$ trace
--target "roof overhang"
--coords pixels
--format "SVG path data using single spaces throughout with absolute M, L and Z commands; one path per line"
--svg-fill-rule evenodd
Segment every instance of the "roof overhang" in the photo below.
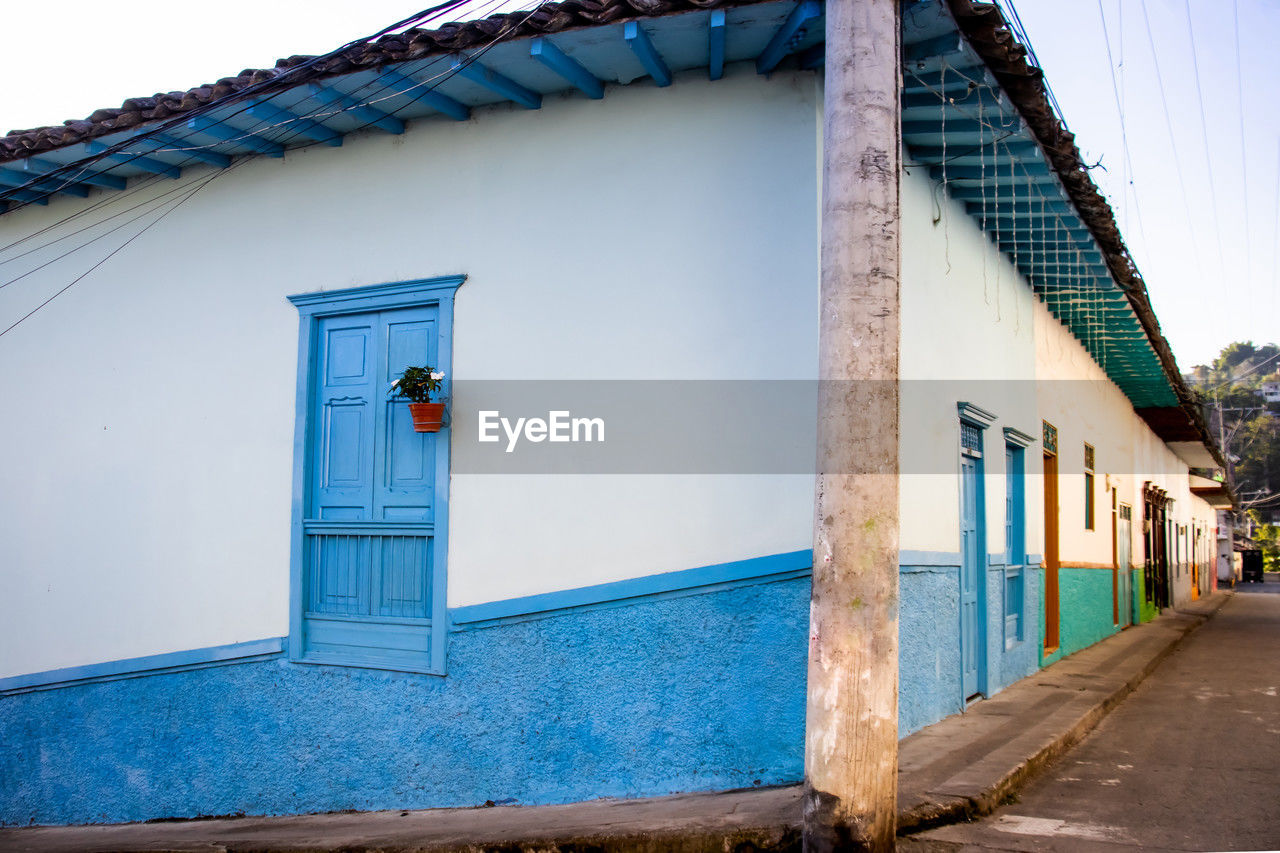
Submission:
M 1208 478 L 1192 474 L 1190 478 L 1190 489 L 1193 495 L 1204 500 L 1212 507 L 1216 509 L 1230 509 L 1234 507 L 1235 503 L 1232 493 L 1226 484 Z
M 1191 468 L 1200 469 L 1215 469 L 1223 467 L 1216 458 L 1210 446 L 1198 441 L 1190 441 L 1186 442 L 1166 442 L 1169 449 Z
M 86 196 L 91 188 L 122 190 L 129 181 L 157 176 L 176 180 L 191 167 L 227 167 L 240 157 L 281 156 L 289 149 L 318 145 L 341 145 L 345 136 L 361 131 L 401 134 L 409 121 L 466 121 L 475 109 L 504 103 L 535 111 L 546 96 L 569 92 L 585 98 L 603 98 L 607 87 L 633 84 L 667 86 L 678 73 L 704 68 L 712 81 L 721 77 L 727 64 L 750 61 L 762 75 L 781 67 L 819 68 L 825 31 L 824 6 L 819 0 L 724 3 L 713 9 L 695 0 L 671 0 L 658 4 L 630 4 L 621 0 L 605 0 L 598 4 L 547 3 L 535 10 L 445 26 L 433 31 L 411 30 L 320 57 L 293 57 L 270 69 L 251 71 L 185 92 L 126 101 L 121 109 L 99 110 L 87 119 L 0 137 L 0 211 L 28 204 L 43 204 L 56 195 Z
M 820 69 L 824 63 L 825 7 L 820 0 L 730 1 L 707 8 L 705 0 L 602 0 L 600 4 L 548 3 L 531 11 L 391 35 L 319 57 L 296 57 L 183 93 L 126 101 L 121 109 L 100 110 L 87 120 L 0 138 L 0 205 L 39 204 L 61 194 L 85 196 L 94 188 L 118 190 L 142 178 L 178 179 L 189 167 L 224 168 L 245 157 L 280 156 L 290 148 L 340 144 L 352 132 L 401 133 L 410 121 L 464 121 L 478 108 L 504 103 L 535 111 L 549 94 L 600 99 L 612 85 L 670 85 L 675 74 L 703 70 L 712 81 L 722 77 L 726 64 L 749 62 L 760 75 L 782 68 Z M 997 7 L 964 0 L 902 0 L 902 134 L 909 158 L 937 179 L 1018 268 L 1053 315 L 1073 333 L 1138 409 L 1177 407 L 1189 399 L 1105 200 L 1093 184 L 1070 135 L 1052 110 L 1037 67 L 1030 66 Z
M 908 156 L 932 175 L 1009 257 L 1056 319 L 1067 328 L 1137 408 L 1179 406 L 1185 395 L 1178 389 L 1182 381 L 1154 318 L 1145 319 L 1146 294 L 1117 230 L 1110 208 L 1091 180 L 1073 139 L 1051 105 L 1040 70 L 1027 62 L 1027 49 L 1017 42 L 997 6 L 962 0 L 916 0 L 903 6 L 904 79 L 902 128 Z
M 1192 468 L 1211 469 L 1226 469 L 1226 464 L 1221 452 L 1209 431 L 1197 404 L 1192 401 L 1177 406 L 1138 408 L 1137 413 L 1151 429 L 1175 454 Z

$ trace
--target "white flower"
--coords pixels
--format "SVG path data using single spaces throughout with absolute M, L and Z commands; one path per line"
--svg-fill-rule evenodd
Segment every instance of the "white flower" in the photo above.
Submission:
M 430 375 L 431 379 L 437 381 L 442 380 L 445 376 L 445 372 L 432 372 Z
M 401 379 L 397 379 L 391 383 L 391 387 L 393 388 L 397 386 L 399 384 L 400 380 Z

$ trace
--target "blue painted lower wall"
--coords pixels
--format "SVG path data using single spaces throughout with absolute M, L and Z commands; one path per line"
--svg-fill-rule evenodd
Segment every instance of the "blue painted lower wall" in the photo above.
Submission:
M 964 709 L 961 680 L 959 589 L 959 555 L 954 555 L 956 565 L 905 565 L 900 576 L 900 624 L 899 727 L 902 737 Z M 1039 650 L 1037 616 L 1041 577 L 1039 568 L 1025 568 L 1022 610 L 1030 619 L 1019 638 L 1007 645 L 1004 632 L 1005 594 L 1005 567 L 997 565 L 988 569 L 986 588 L 987 654 L 987 678 L 984 693 L 989 696 L 1037 670 Z
M 905 735 L 961 709 L 959 622 L 959 566 L 920 566 L 900 573 L 899 654 L 899 726 L 901 735 Z
M 273 814 L 478 805 L 488 800 L 538 804 L 792 783 L 802 779 L 809 580 L 794 568 L 767 578 L 715 576 L 715 585 L 681 591 L 660 589 L 621 602 L 593 602 L 527 618 L 494 610 L 450 635 L 448 676 L 294 664 L 279 656 L 108 680 L 37 689 L 0 698 L 0 822 L 8 825 L 111 822 L 224 814 Z M 957 555 L 918 555 L 921 565 L 904 566 L 901 575 L 900 733 L 904 736 L 961 709 Z M 1035 671 L 1042 638 L 1040 569 L 1025 570 L 1023 636 L 1005 641 L 1004 566 L 987 569 L 987 695 Z M 1074 650 L 1111 632 L 1097 621 L 1104 577 L 1108 620 L 1110 611 L 1109 572 L 1063 570 L 1063 604 L 1093 614 L 1063 621 L 1064 647 Z
M 802 777 L 809 580 L 801 578 L 600 609 L 455 633 L 450 638 L 449 677 L 291 664 L 281 659 L 20 694 L 0 699 L 0 820 L 7 824 L 108 822 L 223 814 L 272 814 L 468 805 L 511 799 L 524 803 L 547 803 L 796 782 Z
M 1007 637 L 1003 618 L 1005 603 L 1005 566 L 994 566 L 988 571 L 987 601 L 990 630 L 988 636 L 989 681 L 986 695 L 993 695 L 1008 686 L 1034 673 L 1039 667 L 1039 638 L 1042 632 L 1036 618 L 1042 596 L 1042 570 L 1037 566 L 1023 567 L 1023 591 L 1021 609 L 1024 621 L 1017 636 Z

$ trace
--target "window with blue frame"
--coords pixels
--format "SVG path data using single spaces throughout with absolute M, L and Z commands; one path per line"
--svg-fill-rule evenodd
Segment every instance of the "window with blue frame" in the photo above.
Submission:
M 1005 543 L 1004 624 L 1005 649 L 1009 649 L 1025 639 L 1026 577 L 1025 449 L 1031 442 L 1031 437 L 1011 428 L 1005 428 Z
M 429 366 L 445 373 L 446 395 L 451 377 L 451 339 L 453 296 L 463 277 L 451 277 L 290 296 L 301 315 L 295 456 L 290 658 L 298 662 L 346 665 L 443 674 L 446 628 L 447 501 L 449 478 L 449 429 L 434 433 L 415 433 L 405 399 L 392 397 L 392 383 L 407 366 Z

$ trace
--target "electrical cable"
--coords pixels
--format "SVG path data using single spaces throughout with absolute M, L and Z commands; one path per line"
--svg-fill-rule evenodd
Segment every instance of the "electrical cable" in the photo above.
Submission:
M 140 176 L 135 185 L 122 191 L 103 194 L 101 198 L 78 211 L 22 237 L 6 245 L 0 246 L 1 253 L 24 243 L 73 220 L 116 203 L 136 194 L 156 182 L 164 179 L 160 175 Z
M 1121 94 L 1121 88 L 1116 77 L 1116 64 L 1113 57 L 1105 12 L 1102 0 L 1098 0 L 1098 5 L 1106 48 L 1113 89 L 1113 94 L 1117 108 L 1121 132 L 1123 162 L 1126 173 L 1124 185 L 1124 210 L 1128 209 L 1128 194 L 1133 186 L 1134 204 L 1133 208 L 1139 231 L 1144 246 L 1149 245 L 1141 212 L 1141 206 L 1137 201 L 1136 178 L 1127 137 L 1127 124 Z M 1121 32 L 1120 44 L 1123 52 L 1123 32 Z
M 209 178 L 200 186 L 192 190 L 158 217 L 84 272 L 72 280 L 0 332 L 0 337 L 4 336 L 41 310 L 105 263 L 149 230 L 214 180 L 226 173 L 220 171 Z
M 1280 358 L 1280 351 L 1277 354 L 1270 357 L 1239 376 L 1234 376 L 1208 390 L 1210 392 L 1218 390 L 1220 388 L 1233 384 L 1255 372 L 1267 364 Z
M 1280 501 L 1280 494 L 1276 494 L 1247 501 L 1241 501 L 1242 508 L 1256 508 L 1260 506 L 1267 506 L 1275 502 Z
M 292 115 L 284 120 L 259 119 L 248 128 L 237 128 L 242 134 L 212 143 L 187 147 L 160 147 L 132 153 L 142 156 L 158 152 L 196 151 L 254 138 L 262 139 L 264 134 L 275 129 L 298 125 L 293 137 L 306 134 L 303 128 L 308 121 L 323 123 L 323 119 L 365 107 L 373 107 L 385 101 L 404 96 L 416 101 L 421 95 L 409 95 L 417 89 L 428 91 L 471 65 L 513 28 L 506 28 L 497 33 L 486 45 L 471 54 L 463 54 L 464 61 L 455 69 L 451 63 L 448 70 L 433 75 L 424 80 L 410 78 L 413 84 L 403 89 L 395 89 L 394 84 L 375 81 L 377 91 L 390 93 L 377 97 L 367 96 L 351 106 L 337 108 L 327 107 L 301 115 Z M 499 9 L 512 0 L 488 0 L 473 12 L 481 13 Z M 253 102 L 225 116 L 222 122 L 240 115 L 252 108 Z M 446 54 L 430 58 L 428 68 L 450 59 Z M 322 143 L 315 140 L 303 146 L 290 146 L 290 150 Z M 130 140 L 146 140 L 147 134 L 139 134 Z M 367 122 L 354 130 L 367 129 L 373 122 Z M 280 137 L 267 137 L 268 141 L 283 142 Z M 536 4 L 530 11 L 530 16 L 537 8 Z M 367 83 L 361 90 L 369 88 Z
M 250 86 L 209 103 L 182 113 L 149 128 L 144 132 L 120 141 L 102 152 L 66 165 L 63 170 L 55 170 L 34 178 L 26 184 L 0 191 L 0 200 L 9 191 L 29 189 L 35 184 L 43 182 L 65 170 L 86 164 L 68 183 L 75 183 L 74 177 L 78 177 L 88 171 L 88 166 L 103 158 L 119 154 L 137 142 L 217 108 L 243 100 L 250 100 L 258 94 L 260 89 L 269 85 L 275 88 L 285 88 L 280 83 L 286 76 L 294 75 L 344 51 L 355 45 L 371 41 L 414 22 L 419 23 L 436 18 L 473 0 L 450 0 L 386 28 L 371 36 L 355 40 L 329 53 L 312 58 L 271 79 Z M 475 11 L 487 11 L 505 6 L 509 0 L 490 0 Z M 513 28 L 503 27 L 479 53 L 484 53 Z M 131 159 L 115 165 L 125 165 L 133 160 L 164 149 L 154 148 L 132 153 Z M 184 149 L 193 151 L 216 147 L 227 142 L 219 139 L 216 143 Z M 249 104 L 223 118 L 231 118 L 246 111 L 253 104 Z M 535 4 L 517 27 L 523 25 L 539 6 Z M 33 202 L 23 202 L 10 206 L 12 211 Z M 468 56 L 462 67 L 468 67 L 474 60 L 474 56 Z M 258 135 L 247 131 L 239 140 Z M 447 57 L 439 56 L 429 64 L 434 65 Z M 290 123 L 309 117 L 300 116 L 282 124 Z M 189 157 L 185 162 L 176 165 L 181 166 L 199 158 Z M 448 77 L 460 69 L 455 69 L 445 75 L 436 75 Z M 348 109 L 354 109 L 364 104 L 358 104 Z M 411 91 L 415 86 L 403 91 Z M 398 93 L 393 93 L 390 97 L 395 97 Z M 384 85 L 382 89 L 390 88 Z
M 118 216 L 144 206 L 149 208 L 100 234 L 9 280 L 0 282 L 0 289 L 3 289 L 102 239 L 152 212 L 154 208 L 163 207 L 163 204 L 156 204 L 168 196 L 187 191 L 193 183 L 210 180 L 208 175 L 196 181 L 192 181 L 181 187 L 172 189 L 163 195 L 146 201 L 115 215 Z M 242 161 L 224 170 L 218 171 L 215 175 L 225 174 L 248 161 Z M 46 247 L 39 247 L 16 257 L 21 257 Z M 110 220 L 104 220 L 98 224 L 102 224 Z
M 421 11 L 372 35 L 353 40 L 328 53 L 313 57 L 272 77 L 221 97 L 188 111 L 182 112 L 151 127 L 144 133 L 133 136 L 107 147 L 103 151 L 32 179 L 25 184 L 0 192 L 0 199 L 16 190 L 30 190 L 37 184 L 79 168 L 81 176 L 90 165 L 118 153 L 141 138 L 170 129 L 215 109 L 255 97 L 264 91 L 282 89 L 290 79 L 299 77 L 319 64 L 337 56 L 358 45 L 368 43 L 400 29 L 433 19 L 466 4 L 472 0 L 447 0 L 445 2 Z M 65 186 L 76 181 L 70 179 Z
M 1239 0 L 1233 0 L 1233 17 L 1237 95 L 1239 110 L 1239 123 L 1241 154 L 1242 187 L 1241 198 L 1243 205 L 1245 252 L 1246 265 L 1245 276 L 1248 289 L 1252 294 L 1252 265 L 1253 255 L 1251 245 L 1251 237 L 1248 172 L 1247 165 L 1247 137 L 1245 131 L 1245 101 L 1243 97 L 1243 78 L 1242 69 L 1243 61 L 1240 44 Z
M 154 196 L 69 233 L 19 253 L 6 258 L 0 258 L 0 266 L 50 247 L 61 241 L 80 234 L 144 206 L 153 205 L 167 196 L 180 192 L 202 179 L 204 175 L 174 187 L 159 196 Z M 62 223 L 57 223 L 41 230 L 46 231 Z M 13 282 L 1 282 L 1 289 Z M 10 246 L 16 246 L 19 240 Z M 71 248 L 68 253 L 76 250 Z
M 1044 68 L 1037 56 L 1031 41 L 1023 25 L 1013 0 L 996 0 L 998 6 L 1006 8 L 1009 14 L 1005 16 L 1007 21 L 1013 29 L 1034 65 L 1039 68 Z M 1042 78 L 1041 83 L 1057 117 L 1065 122 L 1060 105 L 1047 80 Z
M 19 244 L 59 226 L 70 220 L 86 214 L 91 211 L 98 208 L 105 203 L 109 201 L 117 201 L 126 196 L 131 195 L 142 188 L 141 186 L 135 188 L 131 188 L 121 195 L 111 194 L 90 206 L 60 221 L 31 234 L 17 240 L 7 246 L 0 247 L 0 253 Z M 135 209 L 138 205 L 132 207 L 99 221 L 43 244 L 35 249 L 24 252 L 14 257 L 22 257 L 54 243 L 74 236 L 126 212 Z M 489 50 L 505 33 L 500 32 L 490 42 L 474 54 L 474 57 L 479 57 Z M 403 94 L 421 86 L 429 86 L 436 78 L 432 78 L 426 81 L 419 81 L 414 87 L 393 93 L 392 98 L 398 94 Z M 481 8 L 493 8 L 495 5 L 499 7 L 506 4 L 509 0 L 491 0 Z M 243 162 L 247 160 L 255 159 L 263 155 L 257 154 L 249 154 L 245 155 L 237 155 L 236 162 Z M 144 176 L 146 186 L 163 179 L 158 176 Z M 298 150 L 318 144 L 323 144 L 316 141 L 312 141 L 304 145 L 292 146 L 290 150 Z M 200 150 L 204 148 L 212 148 L 222 144 L 221 140 L 219 143 L 214 143 L 204 146 L 199 146 L 190 150 Z M 373 122 L 366 122 L 351 131 L 355 132 L 372 126 Z M 378 86 L 378 91 L 382 91 L 390 87 L 389 83 Z M 271 141 L 282 142 L 287 141 L 282 136 L 278 136 Z M 138 152 L 140 157 L 147 154 L 154 153 L 154 150 L 148 150 L 143 152 Z M 9 258 L 4 260 L 0 260 L 0 265 L 2 265 L 15 258 Z M 364 104 L 358 103 L 348 109 L 354 109 Z M 295 136 L 300 135 L 302 131 L 298 130 L 291 135 Z M 141 204 L 153 203 L 156 199 L 152 199 Z M 310 116 L 298 116 L 299 121 Z M 131 137 L 131 141 L 142 137 Z M 437 78 L 445 75 L 436 75 Z M 250 135 L 259 136 L 255 133 Z M 176 191 L 171 189 L 170 193 Z M 190 160 L 196 158 L 188 158 Z
M 1216 237 L 1219 255 L 1219 269 L 1225 270 L 1225 252 L 1223 246 L 1217 192 L 1212 163 L 1200 73 L 1198 63 L 1198 54 L 1192 22 L 1189 0 L 1184 0 L 1184 8 L 1193 62 L 1193 71 L 1199 108 L 1208 182 L 1209 182 L 1211 203 L 1215 222 L 1214 232 Z M 1224 276 L 1225 282 L 1230 282 L 1231 276 Z
M 42 302 L 29 312 L 0 333 L 0 337 L 35 314 L 59 296 L 64 293 L 107 260 L 123 249 L 139 236 L 178 207 L 187 200 L 192 197 L 200 190 L 217 178 L 255 159 L 260 155 L 250 155 L 241 158 L 235 163 L 214 173 L 177 203 L 153 222 L 149 224 L 138 234 L 132 237 L 119 247 L 111 252 L 108 256 L 74 279 L 47 299 Z M 479 50 L 467 56 L 467 64 L 475 61 L 496 44 L 511 30 L 507 28 L 503 28 L 490 41 Z M 105 235 L 103 234 L 86 243 L 71 249 L 37 268 L 38 269 L 42 268 L 93 242 Z M 536 5 L 517 26 L 523 25 L 538 7 Z M 29 274 L 36 270 L 31 270 L 14 280 L 1 284 L 0 287 L 6 286 Z M 125 225 L 153 211 L 148 210 L 136 217 L 127 221 Z M 448 77 L 457 72 L 460 68 L 452 68 L 448 74 L 439 76 Z M 321 143 L 313 141 L 307 145 L 297 146 L 298 148 L 309 147 L 312 145 Z M 123 224 L 112 229 L 105 233 L 111 233 L 124 226 Z M 152 199 L 142 204 L 153 204 L 157 199 Z M 498 5 L 502 5 L 506 0 L 498 0 Z M 79 231 L 82 231 L 94 226 L 87 226 Z M 366 127 L 373 123 L 369 122 L 364 125 Z M 127 142 L 137 138 L 131 137 Z M 164 195 L 173 194 L 171 192 Z M 466 67 L 465 64 L 461 67 Z M 29 252 L 23 254 L 29 254 Z
M 1198 274 L 1203 281 L 1204 275 L 1192 214 L 1183 170 L 1170 115 L 1167 95 L 1158 58 L 1158 54 L 1152 33 L 1146 0 L 1141 0 L 1141 4 L 1146 32 L 1155 68 L 1161 99 L 1162 108 L 1169 137 L 1180 188 L 1189 231 L 1189 237 L 1195 256 Z

